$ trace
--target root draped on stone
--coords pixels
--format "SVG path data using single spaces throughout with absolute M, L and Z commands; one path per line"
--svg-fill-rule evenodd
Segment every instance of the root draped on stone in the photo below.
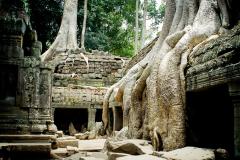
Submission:
M 109 105 L 109 101 L 112 94 L 115 94 L 115 101 L 120 101 L 123 106 L 123 117 L 127 119 L 123 126 L 128 125 L 129 138 L 141 138 L 150 136 L 156 150 L 170 150 L 182 147 L 186 145 L 185 116 L 185 83 L 184 70 L 187 65 L 189 55 L 193 56 L 198 47 L 209 41 L 208 37 L 212 36 L 216 38 L 221 25 L 226 28 L 226 23 L 229 14 L 221 13 L 226 11 L 218 2 L 225 3 L 227 1 L 215 0 L 168 0 L 166 4 L 165 18 L 162 31 L 158 39 L 148 54 L 132 67 L 121 80 L 109 88 L 105 96 L 103 106 L 103 119 L 104 127 L 107 131 L 109 122 L 108 115 Z M 224 16 L 222 19 L 220 13 Z

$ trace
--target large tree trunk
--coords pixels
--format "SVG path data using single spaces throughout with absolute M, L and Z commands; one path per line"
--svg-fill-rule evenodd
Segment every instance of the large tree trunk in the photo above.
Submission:
M 128 124 L 130 138 L 136 138 L 151 137 L 156 150 L 162 149 L 166 150 L 170 150 L 186 146 L 185 145 L 185 83 L 184 70 L 187 64 L 187 59 L 189 54 L 198 47 L 205 43 L 211 35 L 217 34 L 222 24 L 225 28 L 229 20 L 228 14 L 222 12 L 227 12 L 222 3 L 226 3 L 226 1 L 218 0 L 220 3 L 215 0 L 168 0 L 166 3 L 166 10 L 163 28 L 158 40 L 155 44 L 150 52 L 144 58 L 131 68 L 121 80 L 110 88 L 105 96 L 103 106 L 103 120 L 105 129 L 107 129 L 108 123 L 108 101 L 112 94 L 115 96 L 116 101 L 122 102 L 123 106 L 123 117 L 129 117 L 127 124 Z M 220 19 L 220 15 L 219 10 L 220 10 L 223 18 Z
M 141 50 L 144 46 L 145 42 L 146 27 L 147 13 L 148 0 L 144 0 L 143 11 L 143 21 L 142 24 L 143 22 L 142 27 L 141 44 L 141 48 L 140 48 Z
M 138 18 L 139 14 L 138 16 L 139 9 L 138 4 L 139 6 L 139 0 L 136 0 L 136 8 L 135 13 L 136 11 L 135 16 L 135 39 L 134 52 L 135 56 L 138 52 L 138 33 L 139 27 L 138 22 Z
M 65 0 L 64 9 L 61 25 L 57 36 L 55 40 L 49 48 L 45 53 L 41 55 L 41 60 L 44 61 L 48 61 L 52 59 L 55 55 L 56 54 L 60 52 L 65 52 L 68 50 L 74 50 L 78 48 L 77 41 L 77 12 L 78 0 Z
M 85 49 L 85 44 L 84 46 L 85 42 L 85 35 L 86 27 L 87 13 L 87 5 L 88 1 L 86 0 L 84 0 L 84 16 L 82 29 L 81 40 L 81 48 L 84 49 Z

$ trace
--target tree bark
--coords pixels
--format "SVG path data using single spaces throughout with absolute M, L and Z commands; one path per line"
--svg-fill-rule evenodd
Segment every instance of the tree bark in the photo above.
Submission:
M 61 25 L 57 36 L 55 40 L 46 52 L 41 55 L 41 60 L 44 61 L 48 61 L 52 59 L 57 53 L 61 52 L 65 52 L 68 50 L 74 50 L 78 48 L 77 41 L 77 12 L 78 0 L 65 0 L 63 15 Z
M 162 149 L 165 150 L 170 150 L 186 146 L 185 115 L 185 83 L 184 70 L 187 64 L 188 57 L 194 56 L 194 53 L 201 44 L 203 45 L 212 37 L 218 37 L 213 35 L 218 34 L 220 27 L 225 24 L 221 22 L 219 10 L 226 16 L 225 22 L 228 16 L 225 9 L 220 7 L 223 6 L 215 0 L 170 0 L 165 2 L 167 3 L 163 28 L 159 38 L 148 54 L 129 70 L 125 76 L 116 84 L 107 91 L 104 101 L 103 114 L 108 108 L 108 98 L 112 94 L 118 95 L 118 100 L 122 102 L 123 106 L 123 112 L 127 109 L 131 111 L 124 114 L 129 117 L 129 121 L 128 125 L 130 138 L 141 138 L 150 136 L 156 150 Z M 109 119 L 104 119 L 104 125 L 107 125 Z
M 87 5 L 88 1 L 86 0 L 84 0 L 84 16 L 82 29 L 81 38 L 81 48 L 85 49 L 85 44 L 84 46 L 85 42 L 85 35 L 86 27 L 87 13 Z
M 136 0 L 136 9 L 135 13 L 136 11 L 135 16 L 135 39 L 134 52 L 135 56 L 138 52 L 138 32 L 139 28 L 138 21 L 138 15 L 139 9 L 138 4 L 139 6 L 139 0 Z
M 143 13 L 142 31 L 141 40 L 141 50 L 144 46 L 145 42 L 146 26 L 147 12 L 148 0 L 144 0 Z

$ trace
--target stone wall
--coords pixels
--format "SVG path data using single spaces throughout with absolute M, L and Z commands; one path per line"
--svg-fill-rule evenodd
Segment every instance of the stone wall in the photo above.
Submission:
M 42 51 L 42 44 L 37 39 L 36 31 L 31 28 L 28 15 L 27 15 L 22 6 L 15 6 L 15 4 L 9 4 L 8 8 L 1 8 L 0 21 L 0 76 L 0 134 L 10 134 L 49 133 L 53 133 L 57 130 L 53 123 L 51 104 L 52 70 L 48 65 L 42 63 L 40 59 L 40 55 Z M 12 14 L 8 14 L 10 10 Z
M 60 54 L 54 58 L 61 60 L 55 64 L 55 71 L 53 77 L 52 101 L 53 111 L 57 108 L 69 108 L 80 109 L 84 108 L 88 109 L 88 129 L 90 130 L 95 122 L 95 118 L 96 110 L 102 108 L 103 99 L 108 87 L 117 82 L 123 75 L 123 68 L 126 63 L 128 59 L 112 55 L 105 52 L 97 51 L 96 50 L 91 53 L 83 51 L 88 60 L 87 62 L 81 55 L 82 51 L 78 50 L 69 54 Z
M 220 36 L 216 39 L 212 40 L 197 50 L 194 54 L 190 55 L 189 60 L 188 68 L 186 70 L 186 85 L 187 95 L 192 95 L 197 95 L 201 96 L 201 93 L 208 93 L 209 90 L 220 88 L 226 86 L 226 93 L 216 93 L 210 95 L 214 98 L 209 98 L 209 102 L 204 104 L 208 103 L 212 104 L 209 109 L 203 112 L 208 112 L 208 110 L 212 110 L 213 107 L 220 108 L 221 104 L 218 103 L 218 101 L 224 101 L 217 96 L 225 94 L 226 101 L 231 101 L 225 106 L 221 106 L 223 107 L 231 112 L 229 117 L 226 115 L 229 113 L 225 113 L 220 119 L 226 119 L 219 129 L 219 130 L 223 130 L 222 125 L 228 126 L 232 126 L 232 130 L 228 131 L 224 130 L 224 132 L 228 132 L 232 137 L 232 141 L 229 141 L 228 144 L 233 145 L 229 147 L 231 154 L 239 158 L 240 156 L 240 138 L 239 119 L 240 115 L 239 111 L 240 101 L 240 56 L 239 52 L 240 46 L 240 25 L 238 25 L 226 33 Z M 208 123 L 213 123 L 216 115 L 219 114 L 218 108 L 216 109 Z M 187 97 L 187 108 L 191 100 L 188 96 Z M 227 122 L 227 117 L 231 122 L 228 124 L 224 124 Z M 204 99 L 200 99 L 199 102 L 204 101 Z M 198 123 L 202 121 L 201 119 L 198 119 Z M 219 125 L 217 121 L 215 125 Z M 212 99 L 215 99 L 215 104 L 214 102 Z M 221 138 L 218 142 L 222 141 Z M 215 105 L 219 104 L 219 106 Z M 204 118 L 206 118 L 204 114 Z

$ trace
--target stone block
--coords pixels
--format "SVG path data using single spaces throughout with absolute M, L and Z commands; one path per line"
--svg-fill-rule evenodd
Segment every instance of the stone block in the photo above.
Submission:
M 63 137 L 64 135 L 63 131 L 57 131 L 56 134 L 57 134 L 57 138 Z
M 146 140 L 132 139 L 128 139 L 130 140 L 114 141 L 107 141 L 105 145 L 106 145 L 108 151 L 112 152 L 123 153 L 134 155 L 148 154 L 152 154 L 153 152 L 153 147 L 151 145 L 150 146 Z
M 66 148 L 69 156 L 70 155 L 80 152 L 79 151 L 79 149 L 77 147 L 67 146 Z
M 81 133 L 75 134 L 75 136 L 77 139 L 84 140 L 88 139 L 89 133 L 90 132 L 84 132 L 86 133 Z
M 55 149 L 51 151 L 52 156 L 53 155 L 56 155 L 60 157 L 67 157 L 68 156 L 68 152 L 66 148 L 57 148 L 59 149 Z
M 8 153 L 9 153 L 14 160 L 16 158 L 20 159 L 27 156 L 28 158 L 30 157 L 35 158 L 33 157 L 49 158 L 50 156 L 51 147 L 51 143 L 8 143 L 8 144 L 3 146 L 0 144 L 1 147 L 3 152 Z
M 108 160 L 115 160 L 120 157 L 129 156 L 129 154 L 121 153 L 112 152 L 108 152 L 107 154 L 108 156 Z
M 79 145 L 78 144 L 78 140 L 74 137 L 66 137 L 68 138 L 64 137 L 62 138 L 58 138 L 57 141 L 58 147 L 62 148 L 66 148 L 67 146 L 78 147 Z
M 164 158 L 162 158 L 150 155 L 144 154 L 145 155 L 141 155 L 133 156 L 134 155 L 127 156 L 116 158 L 116 160 L 167 160 Z
M 168 159 L 175 160 L 207 160 L 215 160 L 215 156 L 214 151 L 210 149 L 206 149 L 194 147 L 185 147 L 183 148 L 182 148 L 167 152 L 163 152 L 161 153 L 161 157 Z

